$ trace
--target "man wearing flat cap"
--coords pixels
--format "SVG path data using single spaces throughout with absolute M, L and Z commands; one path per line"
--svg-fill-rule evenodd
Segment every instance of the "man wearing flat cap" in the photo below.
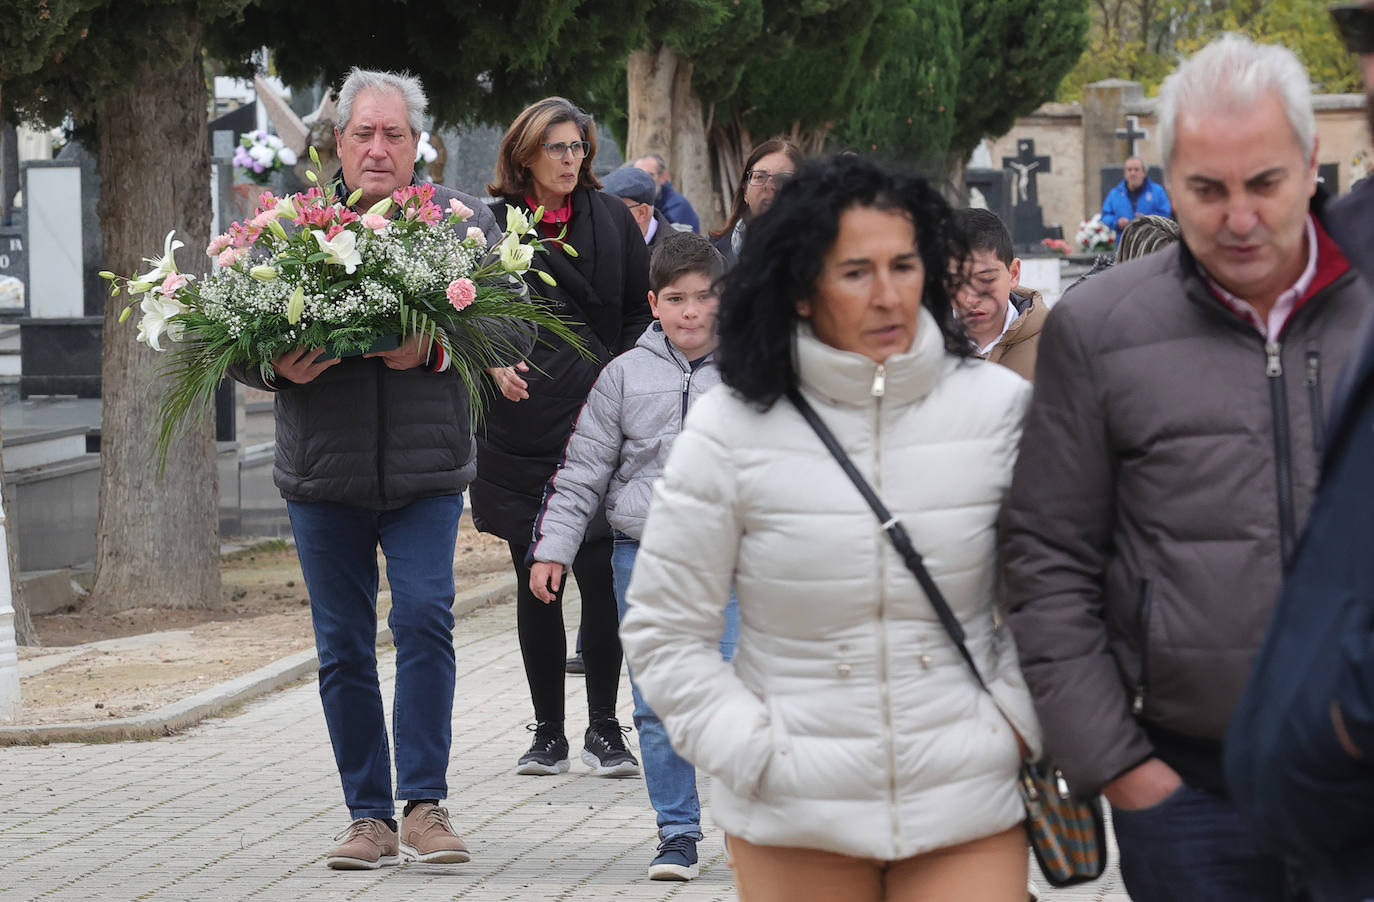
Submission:
M 657 189 L 652 176 L 640 169 L 632 167 L 623 167 L 611 172 L 603 178 L 603 192 L 618 197 L 624 202 L 639 225 L 650 254 L 661 240 L 675 231 L 677 227 L 669 221 L 663 213 L 654 207 Z

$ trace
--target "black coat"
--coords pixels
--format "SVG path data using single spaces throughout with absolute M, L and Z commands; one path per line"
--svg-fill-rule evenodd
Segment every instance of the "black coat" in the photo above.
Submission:
M 536 255 L 534 266 L 550 273 L 558 283 L 550 287 L 531 272 L 525 278 L 533 293 L 548 300 L 554 311 L 578 323 L 573 327 L 597 357 L 587 360 L 564 343 L 544 333 L 528 360 L 530 371 L 521 375 L 529 384 L 529 398 L 515 403 L 496 393 L 477 432 L 478 457 L 477 474 L 469 490 L 476 528 L 512 542 L 528 544 L 547 482 L 558 466 L 577 416 L 603 366 L 615 355 L 632 347 L 652 319 L 648 301 L 648 255 L 641 230 L 621 200 L 581 187 L 572 194 L 572 214 L 566 239 L 579 255 L 574 257 L 549 244 L 550 253 Z M 588 539 L 609 533 L 603 517 L 588 527 Z M 499 225 L 506 222 L 506 202 L 491 205 Z
M 1374 307 L 1361 326 L 1352 358 L 1337 388 L 1320 486 L 1304 536 L 1295 554 L 1247 689 L 1236 711 L 1227 740 L 1227 779 L 1234 802 L 1268 846 L 1300 861 L 1315 899 L 1330 902 L 1374 897 L 1374 731 L 1374 531 Z M 1353 264 L 1371 281 L 1369 252 L 1374 236 L 1374 179 L 1326 207 L 1324 221 Z M 1332 722 L 1332 704 L 1339 704 L 1346 730 L 1363 755 L 1363 761 L 1351 757 L 1338 742 Z

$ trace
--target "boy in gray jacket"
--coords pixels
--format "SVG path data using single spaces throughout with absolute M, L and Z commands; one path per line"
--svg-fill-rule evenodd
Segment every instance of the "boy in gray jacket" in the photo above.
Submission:
M 561 464 L 546 488 L 544 502 L 534 527 L 530 589 L 541 601 L 552 602 L 589 523 L 604 507 L 616 535 L 612 563 L 620 617 L 625 616 L 627 590 L 653 489 L 692 402 L 720 381 L 713 354 L 717 344 L 715 324 L 718 301 L 715 285 L 726 264 L 706 239 L 694 233 L 679 233 L 666 238 L 654 251 L 650 264 L 650 305 L 655 319 L 633 349 L 615 358 L 600 375 L 579 416 Z M 690 880 L 698 875 L 697 843 L 702 837 L 694 768 L 673 751 L 660 720 L 644 702 L 631 677 L 635 725 L 639 733 L 647 789 L 656 814 L 661 843 L 647 875 L 654 880 Z M 731 601 L 721 642 L 722 657 L 731 657 L 738 631 L 737 610 Z

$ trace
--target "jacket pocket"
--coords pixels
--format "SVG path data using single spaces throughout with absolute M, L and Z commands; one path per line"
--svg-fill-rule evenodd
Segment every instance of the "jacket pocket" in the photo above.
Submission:
M 1149 689 L 1150 622 L 1152 605 L 1153 583 L 1149 578 L 1141 578 L 1139 582 L 1136 630 L 1138 635 L 1139 670 L 1132 698 L 1132 714 L 1137 717 L 1142 717 Z

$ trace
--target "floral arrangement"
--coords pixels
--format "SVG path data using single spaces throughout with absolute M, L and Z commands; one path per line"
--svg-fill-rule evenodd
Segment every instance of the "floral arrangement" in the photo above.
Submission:
M 415 171 L 422 179 L 427 178 L 428 166 L 437 159 L 438 151 L 430 141 L 430 132 L 422 131 L 417 146 L 415 161 Z
M 232 163 L 241 170 L 253 181 L 259 184 L 267 184 L 272 172 L 285 167 L 294 166 L 297 162 L 297 154 L 286 146 L 278 136 L 269 134 L 261 129 L 241 134 L 239 145 L 235 149 Z
M 298 347 L 325 348 L 325 355 L 346 356 L 393 348 L 416 334 L 440 348 L 468 389 L 474 420 L 490 387 L 480 377 L 484 369 L 507 365 L 522 356 L 516 341 L 543 330 L 589 354 L 569 325 L 530 295 L 520 274 L 531 269 L 536 252 L 551 252 L 531 226 L 543 213 L 511 208 L 500 244 L 490 249 L 481 228 L 460 226 L 474 212 L 453 199 L 446 210 L 433 203 L 433 185 L 403 187 L 361 214 L 353 209 L 362 191 L 340 201 L 335 185 L 277 198 L 269 190 L 261 194 L 255 215 L 213 239 L 205 251 L 219 266 L 203 277 L 179 271 L 174 255 L 184 245 L 169 231 L 160 257 L 146 260 L 149 270 L 127 278 L 108 271 L 99 274 L 111 282 L 111 295 L 129 297 L 120 322 L 140 308 L 137 340 L 160 352 L 164 336 L 175 344 L 163 372 L 170 382 L 161 404 L 157 449 L 164 457 L 172 440 L 211 406 L 216 389 L 231 367 L 256 366 L 267 381 L 274 377 L 271 361 Z M 556 284 L 548 272 L 534 270 L 546 284 Z M 318 171 L 310 169 L 305 177 L 318 183 Z M 561 242 L 561 251 L 576 256 L 573 247 Z M 311 159 L 318 168 L 319 158 L 312 146 Z
M 1116 234 L 1109 226 L 1102 221 L 1100 213 L 1081 223 L 1075 238 L 1075 242 L 1082 251 L 1089 253 L 1110 252 L 1114 250 L 1116 242 Z
M 1045 238 L 1040 242 L 1043 247 L 1052 252 L 1061 254 L 1067 256 L 1073 251 L 1068 242 L 1061 238 Z

